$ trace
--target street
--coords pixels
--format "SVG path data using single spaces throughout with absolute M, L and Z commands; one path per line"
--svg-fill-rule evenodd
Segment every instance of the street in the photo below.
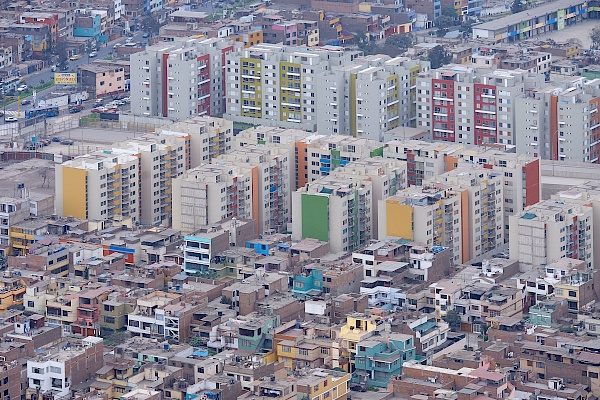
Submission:
M 124 45 L 128 37 L 123 36 L 116 40 L 109 42 L 104 46 L 100 46 L 97 51 L 98 55 L 93 58 L 89 58 L 87 54 L 81 56 L 78 60 L 72 61 L 68 61 L 69 68 L 66 72 L 76 72 L 79 66 L 88 64 L 96 60 L 101 60 L 111 56 L 114 50 L 114 45 L 118 43 Z M 49 67 L 35 73 L 25 76 L 25 83 L 30 87 L 34 87 L 38 85 L 43 81 L 45 82 L 54 77 L 54 73 Z M 32 104 L 19 106 L 18 102 L 15 102 L 5 108 L 7 116 L 13 116 L 19 118 L 24 118 L 24 114 L 25 110 L 32 108 Z M 37 93 L 38 98 L 42 98 L 56 90 L 56 86 Z M 144 31 L 137 31 L 132 37 L 135 42 L 147 40 L 142 38 Z M 0 124 L 4 124 L 4 118 L 2 118 Z M 19 99 L 31 98 L 31 96 Z M 20 110 L 20 116 L 16 114 Z

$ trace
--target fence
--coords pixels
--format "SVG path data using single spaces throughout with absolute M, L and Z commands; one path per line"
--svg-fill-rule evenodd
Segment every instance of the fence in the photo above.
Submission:
M 80 127 L 103 129 L 107 129 L 115 131 L 125 131 L 145 133 L 148 132 L 154 132 L 156 128 L 161 128 L 165 124 L 161 124 L 138 122 L 130 122 L 107 120 L 94 119 L 83 117 L 80 120 Z

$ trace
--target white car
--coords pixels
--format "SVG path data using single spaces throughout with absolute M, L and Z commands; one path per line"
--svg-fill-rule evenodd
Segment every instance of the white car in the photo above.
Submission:
M 21 85 L 17 88 L 17 92 L 23 92 L 27 90 L 28 88 L 28 86 L 26 85 Z
M 126 39 L 126 43 L 130 43 L 133 42 L 134 39 L 130 37 Z
M 5 117 L 5 123 L 11 123 L 18 122 L 18 119 L 16 117 L 12 117 L 8 116 L 10 117 Z

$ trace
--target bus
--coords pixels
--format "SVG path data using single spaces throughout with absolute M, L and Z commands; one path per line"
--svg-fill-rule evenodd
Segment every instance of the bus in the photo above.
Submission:
M 51 117 L 58 116 L 60 112 L 58 106 L 49 106 L 45 107 L 40 107 L 25 111 L 25 115 L 26 119 L 29 119 L 38 117 L 42 117 L 46 118 Z

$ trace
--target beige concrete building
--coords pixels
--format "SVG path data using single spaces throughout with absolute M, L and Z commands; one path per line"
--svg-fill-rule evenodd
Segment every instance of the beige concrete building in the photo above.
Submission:
M 460 263 L 468 260 L 468 252 L 463 252 L 463 247 L 467 246 L 463 238 L 463 232 L 469 228 L 465 225 L 468 217 L 463 216 L 462 203 L 467 197 L 465 190 L 457 190 L 443 184 L 434 184 L 425 186 L 413 186 L 399 192 L 395 195 L 379 201 L 378 220 L 378 237 L 381 241 L 387 237 L 401 238 L 430 246 L 442 246 L 453 249 L 455 263 Z
M 347 176 L 345 177 L 324 177 L 308 184 L 292 193 L 292 240 L 300 240 L 306 238 L 316 239 L 330 243 L 331 251 L 335 253 L 342 252 L 350 252 L 367 245 L 372 238 L 372 222 L 373 218 L 372 201 L 373 186 L 369 178 Z
M 55 195 L 56 213 L 60 216 L 71 216 L 81 219 L 113 220 L 117 221 L 130 220 L 134 222 L 139 221 L 140 215 L 140 158 L 134 154 L 121 153 L 117 151 L 99 151 L 75 158 L 62 164 L 57 164 L 55 168 Z
M 189 151 L 190 165 L 193 167 L 210 162 L 218 155 L 224 154 L 232 149 L 233 133 L 233 122 L 220 118 L 204 116 L 195 116 L 188 119 L 169 125 L 168 128 L 160 128 L 155 131 L 159 135 L 171 135 L 183 137 L 189 137 Z
M 253 202 L 258 200 L 252 197 L 252 187 L 256 184 L 253 180 L 253 168 L 249 166 L 237 165 L 232 165 L 225 163 L 218 163 L 214 164 L 207 164 L 191 169 L 181 176 L 173 179 L 173 228 L 179 230 L 184 234 L 190 234 L 205 226 L 235 217 L 248 219 L 252 219 Z
M 521 266 L 529 269 L 546 265 L 566 257 L 585 261 L 586 267 L 591 267 L 594 258 L 593 237 L 593 209 L 590 205 L 574 204 L 559 200 L 547 200 L 527 208 L 521 213 L 510 217 L 510 229 L 513 233 L 509 239 L 510 257 L 519 260 Z
M 252 205 L 252 219 L 257 220 L 258 232 L 263 233 L 276 233 L 286 231 L 291 220 L 290 179 L 293 162 L 290 158 L 287 150 L 275 147 L 267 147 L 260 145 L 248 145 L 220 156 L 215 159 L 214 163 L 218 164 L 223 163 L 234 166 L 240 166 L 252 168 L 252 183 L 249 194 L 253 200 Z
M 100 97 L 125 91 L 125 71 L 124 67 L 97 63 L 91 63 L 89 64 L 78 66 L 78 70 L 82 84 L 85 85 L 88 90 L 94 90 L 97 97 Z

